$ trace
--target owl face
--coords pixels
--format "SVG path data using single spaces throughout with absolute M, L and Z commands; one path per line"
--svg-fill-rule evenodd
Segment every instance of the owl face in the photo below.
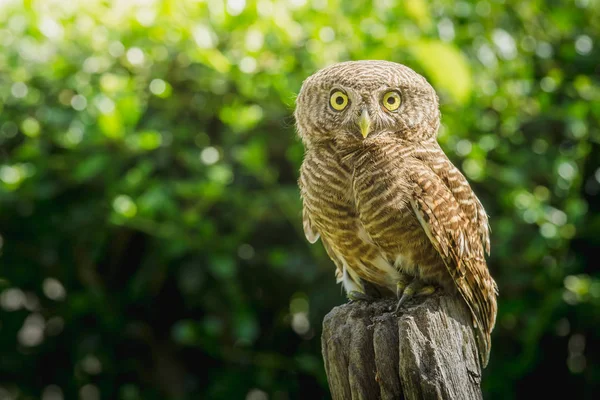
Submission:
M 307 145 L 323 141 L 334 140 L 359 144 L 371 141 L 383 135 L 398 137 L 406 140 L 417 141 L 435 138 L 439 124 L 438 98 L 434 90 L 424 78 L 409 68 L 400 64 L 384 61 L 356 61 L 339 63 L 321 70 L 305 80 L 298 97 L 295 115 L 300 136 Z

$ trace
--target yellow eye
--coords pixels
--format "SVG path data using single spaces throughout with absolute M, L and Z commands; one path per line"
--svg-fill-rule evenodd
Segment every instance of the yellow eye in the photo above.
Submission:
M 383 105 L 386 109 L 390 111 L 394 111 L 398 109 L 401 105 L 402 101 L 401 97 L 399 93 L 394 91 L 391 91 L 386 93 L 383 98 Z
M 345 109 L 349 103 L 347 95 L 340 91 L 336 91 L 331 95 L 330 100 L 330 104 L 333 109 L 339 111 L 341 111 Z

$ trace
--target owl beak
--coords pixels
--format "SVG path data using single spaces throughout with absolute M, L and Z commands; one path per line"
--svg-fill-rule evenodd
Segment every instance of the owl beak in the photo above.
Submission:
M 363 109 L 359 119 L 359 123 L 358 124 L 360 128 L 363 138 L 365 138 L 369 135 L 370 131 L 371 120 L 369 115 L 367 109 Z

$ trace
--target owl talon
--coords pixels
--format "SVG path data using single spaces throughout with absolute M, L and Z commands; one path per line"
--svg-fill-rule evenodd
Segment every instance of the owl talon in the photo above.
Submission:
M 402 294 L 402 295 L 398 301 L 394 312 L 397 313 L 402 305 L 408 300 L 413 297 L 414 293 L 413 291 L 408 288 L 406 288 Z
M 413 279 L 413 277 L 409 275 L 405 274 L 401 274 L 399 281 L 396 284 L 396 297 L 399 298 L 401 297 L 406 287 L 410 284 Z
M 364 293 L 354 290 L 347 293 L 347 296 L 351 303 L 352 302 L 363 301 L 368 302 L 372 302 L 376 299 L 375 298 Z
M 396 297 L 397 299 L 401 299 L 405 290 L 411 283 L 412 280 L 413 282 L 413 277 L 409 275 L 402 273 L 401 272 L 400 278 L 396 284 Z M 389 308 L 390 311 L 394 310 L 393 306 Z M 395 309 L 397 311 L 399 307 L 399 304 Z
M 418 296 L 427 296 L 432 294 L 435 293 L 436 289 L 435 287 L 431 285 L 428 285 L 423 287 L 415 294 Z
M 415 279 L 409 284 L 405 288 L 402 293 L 402 295 L 398 301 L 396 308 L 394 312 L 397 313 L 402 305 L 407 301 L 411 299 L 415 296 L 425 296 L 430 295 L 434 293 L 436 289 L 434 286 L 428 285 L 419 280 Z

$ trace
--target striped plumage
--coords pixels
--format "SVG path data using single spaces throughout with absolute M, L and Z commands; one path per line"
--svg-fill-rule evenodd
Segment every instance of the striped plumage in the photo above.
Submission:
M 381 61 L 344 62 L 324 69 L 309 77 L 304 83 L 297 100 L 296 117 L 299 134 L 306 148 L 299 181 L 304 208 L 303 213 L 304 229 L 308 240 L 313 243 L 320 237 L 327 252 L 336 265 L 336 277 L 348 292 L 364 292 L 362 280 L 375 284 L 383 295 L 392 295 L 407 275 L 424 284 L 432 284 L 451 293 L 459 292 L 471 311 L 476 329 L 482 364 L 487 365 L 490 347 L 490 335 L 495 322 L 497 287 L 486 266 L 485 252 L 489 252 L 489 231 L 486 213 L 464 177 L 452 164 L 438 145 L 436 137 L 440 117 L 437 96 L 425 79 L 404 65 Z M 402 104 L 385 104 L 392 96 Z

